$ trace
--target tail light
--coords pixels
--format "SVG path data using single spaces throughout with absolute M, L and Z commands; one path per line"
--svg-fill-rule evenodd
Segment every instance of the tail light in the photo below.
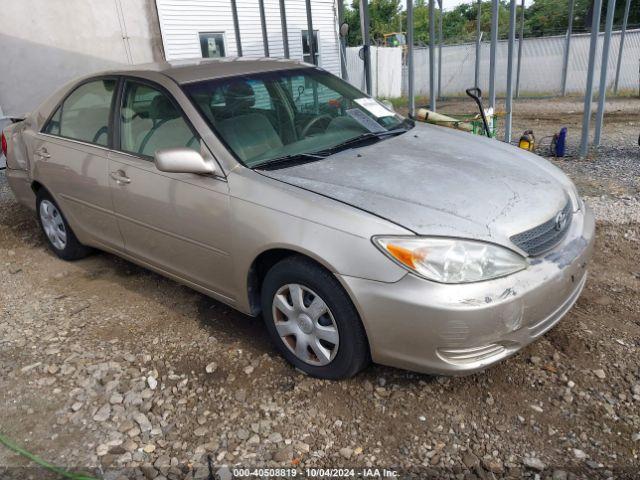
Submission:
M 6 138 L 4 134 L 5 133 L 2 133 L 1 138 L 1 145 L 2 151 L 5 157 L 7 156 L 8 146 Z

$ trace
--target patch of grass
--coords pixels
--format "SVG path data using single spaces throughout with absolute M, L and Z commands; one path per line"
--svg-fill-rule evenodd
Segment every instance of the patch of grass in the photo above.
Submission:
M 73 480 L 98 480 L 97 478 L 87 475 L 69 472 L 61 468 L 57 467 L 19 446 L 0 433 L 0 444 L 39 465 L 45 469 L 60 476 L 62 478 Z

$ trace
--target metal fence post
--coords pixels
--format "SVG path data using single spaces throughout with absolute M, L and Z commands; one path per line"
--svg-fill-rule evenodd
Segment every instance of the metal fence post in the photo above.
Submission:
M 265 58 L 270 56 L 269 51 L 269 46 L 267 29 L 264 4 L 264 0 L 259 0 L 259 7 L 261 26 L 263 41 L 263 45 Z
M 566 89 L 569 57 L 570 53 L 570 49 L 574 11 L 575 0 L 569 0 L 568 25 L 566 35 L 564 51 L 563 60 L 561 87 L 561 95 L 564 96 L 566 95 Z
M 341 77 L 347 80 L 348 76 L 346 61 L 346 38 L 339 34 L 340 49 L 341 65 Z M 337 10 L 338 12 L 338 27 L 339 33 L 344 22 L 344 0 L 337 0 L 338 6 Z
M 521 67 L 522 54 L 524 37 L 525 13 L 525 0 L 522 0 L 521 5 L 521 17 L 520 30 L 518 44 L 517 70 L 516 77 L 515 97 L 519 99 L 520 89 Z
M 363 40 L 364 66 L 365 81 L 367 94 L 372 95 L 371 73 L 370 50 L 369 25 L 369 21 L 368 0 L 360 0 L 360 16 L 362 40 Z M 311 0 L 307 0 L 308 4 Z
M 307 20 L 308 42 L 310 55 L 312 64 L 317 65 L 316 51 L 315 38 L 312 17 L 311 0 L 306 0 L 306 12 Z
M 408 84 L 408 100 L 409 116 L 413 117 L 415 113 L 414 77 L 414 60 L 413 56 L 414 54 L 413 49 L 414 39 L 413 0 L 407 0 L 407 62 Z
M 506 110 L 507 114 L 505 128 L 505 142 L 510 144 L 511 140 L 512 120 L 513 98 L 513 58 L 515 42 L 516 22 L 517 22 L 516 11 L 516 4 L 517 0 L 510 0 L 509 21 L 508 51 L 507 78 L 506 103 Z
M 429 78 L 430 100 L 430 109 L 435 112 L 436 110 L 436 92 L 435 59 L 435 25 L 434 4 L 434 0 L 429 0 Z
M 618 90 L 621 65 L 625 39 L 626 32 L 628 20 L 631 0 L 627 0 L 626 2 L 623 20 L 620 39 L 619 46 L 614 87 L 614 92 L 617 96 Z
M 232 15 L 233 19 L 234 27 L 235 38 L 237 51 L 237 57 L 242 57 L 243 56 L 241 39 L 237 9 L 236 0 L 231 0 Z
M 482 0 L 478 0 L 477 3 L 476 33 L 475 52 L 475 75 L 474 85 L 477 89 L 479 86 L 480 64 L 482 30 L 481 32 L 481 22 Z
M 441 83 L 442 85 L 442 57 L 443 35 L 443 9 L 442 0 L 438 0 L 439 6 L 438 36 L 439 41 L 438 46 L 438 84 L 437 93 L 438 99 L 442 99 Z
M 589 147 L 589 132 L 591 117 L 591 106 L 593 94 L 593 87 L 595 67 L 595 59 L 598 40 L 602 4 L 602 0 L 594 0 L 594 4 L 591 29 L 586 89 L 585 93 L 583 114 L 582 133 L 579 154 L 581 158 L 587 155 Z
M 283 49 L 285 58 L 290 58 L 289 44 L 288 39 L 288 32 L 285 3 L 285 0 L 280 0 L 279 3 L 280 7 L 281 25 L 282 34 L 283 40 Z
M 496 98 L 495 80 L 496 78 L 496 52 L 498 37 L 498 32 L 499 24 L 498 26 L 499 14 L 499 0 L 492 0 L 492 10 L 491 33 L 490 56 L 489 88 L 489 105 L 495 112 Z
M 600 71 L 600 81 L 599 88 L 598 109 L 596 119 L 594 141 L 594 145 L 600 145 L 605 106 L 607 83 L 609 52 L 611 40 L 616 0 L 608 0 L 607 11 L 605 26 L 605 33 L 602 51 L 602 57 Z

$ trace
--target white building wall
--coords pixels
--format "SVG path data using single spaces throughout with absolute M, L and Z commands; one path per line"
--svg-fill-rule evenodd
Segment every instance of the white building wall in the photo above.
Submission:
M 201 57 L 199 38 L 199 32 L 224 32 L 226 55 L 237 56 L 234 27 L 230 0 L 156 0 L 166 58 L 169 60 Z M 340 74 L 339 45 L 337 31 L 337 7 L 334 0 L 312 0 L 313 28 L 318 31 L 319 51 L 320 55 L 319 62 L 321 67 L 335 74 Z M 236 0 L 243 52 L 243 56 L 264 57 L 264 50 L 258 0 Z M 305 0 L 285 0 L 290 58 L 302 60 L 302 49 L 301 32 L 307 29 L 306 7 Z M 284 57 L 279 0 L 265 0 L 265 14 L 269 44 L 269 52 L 272 57 Z
M 167 60 L 176 59 L 200 57 L 201 53 L 198 32 L 210 32 L 224 31 L 226 25 L 233 24 L 230 6 L 224 5 L 225 2 L 206 0 L 157 0 L 156 2 L 165 53 Z M 228 36 L 225 40 L 225 45 L 229 53 L 235 54 L 235 43 Z
M 0 104 L 5 115 L 19 115 L 29 112 L 63 84 L 78 76 L 123 65 L 149 62 L 162 59 L 160 38 L 153 0 L 13 0 L 0 2 L 0 49 L 3 64 L 0 68 Z

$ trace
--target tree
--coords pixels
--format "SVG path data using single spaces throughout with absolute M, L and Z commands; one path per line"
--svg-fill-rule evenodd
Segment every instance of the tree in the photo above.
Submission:
M 568 23 L 568 0 L 534 0 L 532 4 L 525 9 L 525 37 L 556 35 L 561 35 L 566 32 Z M 372 43 L 381 43 L 385 33 L 407 30 L 406 11 L 401 11 L 400 0 L 371 0 L 370 5 L 371 24 L 370 29 Z M 452 9 L 443 13 L 443 35 L 446 43 L 458 43 L 474 41 L 476 36 L 477 2 L 461 4 Z M 414 0 L 414 39 L 416 44 L 425 45 L 429 43 L 429 15 L 428 0 Z M 585 32 L 591 29 L 592 8 L 593 0 L 575 0 L 573 30 L 577 32 Z M 362 44 L 359 10 L 359 0 L 352 0 L 351 6 L 345 10 L 345 18 L 350 28 L 348 39 L 348 44 L 353 46 Z M 499 21 L 498 36 L 502 39 L 507 38 L 509 23 L 509 0 L 499 0 Z M 483 0 L 481 7 L 481 27 L 486 39 L 491 28 L 492 0 Z M 629 27 L 640 25 L 640 1 L 632 0 L 629 18 Z M 618 29 L 622 21 L 625 0 L 617 0 L 614 24 Z M 603 0 L 600 29 L 604 28 L 608 0 Z M 436 7 L 435 12 L 437 24 L 440 13 Z M 521 11 L 518 4 L 517 18 L 519 19 Z
M 384 34 L 400 30 L 402 24 L 400 15 L 401 7 L 400 0 L 373 0 L 369 3 L 370 31 L 371 42 L 381 44 L 383 43 Z M 347 44 L 353 46 L 362 44 L 361 28 L 360 23 L 359 0 L 353 0 L 350 8 L 345 9 L 345 21 L 349 26 L 349 33 L 347 39 Z
M 560 2 L 556 0 L 536 0 L 525 12 L 525 35 L 530 36 L 542 36 L 546 32 L 551 31 L 555 33 L 566 31 L 568 22 L 568 2 Z
M 352 46 L 357 46 L 363 44 L 362 40 L 361 31 L 359 10 L 357 0 L 354 1 L 350 8 L 345 8 L 344 18 L 345 22 L 349 25 L 349 29 L 347 37 L 347 45 Z

